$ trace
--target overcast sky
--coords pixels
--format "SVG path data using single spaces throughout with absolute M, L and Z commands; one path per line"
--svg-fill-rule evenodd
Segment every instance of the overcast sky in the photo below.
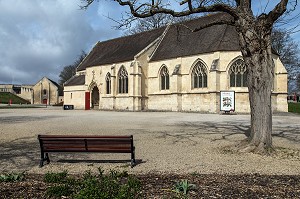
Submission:
M 126 8 L 122 7 L 110 0 L 100 0 L 100 2 L 92 4 L 86 11 L 79 9 L 79 5 L 82 5 L 80 0 L 0 0 L 0 83 L 11 84 L 34 84 L 45 76 L 57 82 L 59 74 L 65 65 L 72 64 L 82 50 L 89 52 L 90 50 L 97 41 L 102 41 L 121 36 L 123 33 L 112 28 L 116 23 L 106 17 L 107 16 L 117 19 L 121 17 L 120 13 L 124 12 Z
M 111 25 L 117 25 L 105 16 L 118 16 L 122 7 L 116 6 L 112 9 L 112 1 L 104 1 L 100 3 L 95 3 L 86 11 L 79 9 L 80 0 L 0 0 L 0 83 L 15 84 L 34 84 L 39 81 L 42 77 L 46 76 L 58 82 L 58 77 L 60 72 L 65 65 L 71 64 L 81 52 L 81 50 L 88 52 L 97 41 L 101 41 L 116 37 L 121 36 L 121 32 L 113 29 Z

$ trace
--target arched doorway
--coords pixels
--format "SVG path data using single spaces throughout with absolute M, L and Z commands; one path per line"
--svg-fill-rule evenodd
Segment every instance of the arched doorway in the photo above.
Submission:
M 97 86 L 95 86 L 92 91 L 91 96 L 92 109 L 93 108 L 99 108 L 99 90 Z

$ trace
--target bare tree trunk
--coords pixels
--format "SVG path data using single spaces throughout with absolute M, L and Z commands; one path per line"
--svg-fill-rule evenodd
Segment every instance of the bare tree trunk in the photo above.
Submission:
M 251 68 L 248 74 L 249 86 L 248 86 L 251 111 L 251 132 L 249 140 L 249 146 L 244 150 L 251 151 L 261 153 L 269 152 L 272 147 L 272 113 L 271 94 L 273 78 L 273 73 L 270 71 L 274 71 L 273 63 L 271 58 L 268 58 L 272 55 L 265 56 L 258 54 L 253 56 L 252 55 L 253 65 L 249 66 Z
M 240 43 L 245 63 L 247 67 L 248 75 L 248 83 L 249 97 L 251 112 L 251 132 L 250 136 L 247 140 L 247 142 L 240 145 L 240 151 L 246 152 L 265 153 L 269 153 L 272 149 L 272 112 L 271 95 L 273 86 L 274 74 L 274 63 L 272 59 L 271 42 L 271 30 L 265 29 L 267 21 L 262 20 L 260 21 L 255 21 L 255 24 L 247 23 L 253 19 L 248 20 L 242 19 L 243 28 L 238 30 L 240 39 Z

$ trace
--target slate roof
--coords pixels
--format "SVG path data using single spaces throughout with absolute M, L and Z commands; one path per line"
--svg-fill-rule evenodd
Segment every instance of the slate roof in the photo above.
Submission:
M 46 77 L 49 81 L 53 83 L 57 88 L 60 88 L 60 85 L 54 81 Z
M 102 42 L 98 42 L 92 50 L 79 66 L 77 69 L 77 71 L 85 70 L 87 67 L 101 65 L 121 62 L 126 61 L 134 60 L 134 56 L 140 52 L 160 36 L 161 36 L 165 28 L 161 28 L 148 31 L 137 34 L 118 38 Z
M 226 24 L 220 25 L 216 25 L 193 32 L 191 30 L 220 19 L 225 20 L 230 20 L 230 15 L 221 13 L 211 15 L 199 18 L 189 21 L 182 23 L 175 24 L 171 26 L 154 54 L 151 59 L 151 61 L 155 61 L 179 57 L 189 56 L 194 55 L 213 52 L 218 51 L 240 51 L 238 35 L 234 27 Z
M 227 25 L 215 25 L 196 32 L 193 32 L 186 27 L 193 29 L 206 24 L 220 19 L 225 20 L 230 20 L 230 16 L 228 14 L 218 13 L 181 23 L 171 25 L 167 31 L 161 42 L 151 58 L 151 61 L 155 61 L 200 54 L 218 51 L 240 51 L 238 36 L 234 26 Z M 87 67 L 96 66 L 107 64 L 111 64 L 126 61 L 134 60 L 134 56 L 140 52 L 146 47 L 162 35 L 166 27 L 161 28 L 133 35 L 118 38 L 102 42 L 98 42 L 92 50 L 79 66 L 76 71 L 84 71 Z
M 65 82 L 64 86 L 71 86 L 84 85 L 85 83 L 85 75 L 75 75 L 66 82 Z

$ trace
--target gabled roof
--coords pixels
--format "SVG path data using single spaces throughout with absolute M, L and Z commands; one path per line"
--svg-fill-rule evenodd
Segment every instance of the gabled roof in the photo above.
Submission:
M 51 82 L 57 87 L 59 88 L 61 86 L 59 84 L 52 80 L 46 77 L 44 78 L 46 78 Z
M 216 25 L 199 30 L 200 31 L 192 32 L 191 30 L 212 22 L 222 19 L 223 20 L 230 20 L 230 15 L 219 13 L 203 17 L 181 23 L 175 24 L 170 27 L 164 38 L 156 50 L 152 57 L 150 61 L 155 61 L 173 58 L 200 54 L 213 52 L 218 51 L 240 51 L 238 36 L 235 27 L 226 24 L 220 25 Z
M 41 80 L 45 79 L 52 83 L 52 84 L 58 88 L 60 88 L 60 85 L 54 81 L 46 77 L 41 78 L 35 85 L 32 86 L 36 86 Z
M 84 85 L 85 83 L 85 75 L 75 75 L 66 82 L 65 82 L 64 86 L 71 86 Z
M 128 36 L 97 43 L 92 50 L 79 66 L 76 71 L 84 71 L 87 67 L 96 66 L 134 60 L 134 56 L 136 55 L 161 36 L 162 40 L 149 61 L 155 61 L 174 58 L 207 53 L 218 51 L 240 51 L 239 41 L 237 33 L 234 27 L 226 24 L 222 25 L 216 25 L 200 30 L 196 32 L 192 32 L 191 30 L 220 19 L 225 20 L 229 20 L 231 19 L 230 15 L 222 13 L 218 13 L 188 21 L 171 25 L 169 28 L 165 27 Z M 162 39 L 162 33 L 166 30 L 166 33 Z
M 97 43 L 92 50 L 79 66 L 78 65 L 77 71 L 82 71 L 88 67 L 101 65 L 121 62 L 126 61 L 134 60 L 134 56 L 136 55 L 144 49 L 150 44 L 163 34 L 164 28 L 155 29 L 150 31 L 143 32 L 138 34 L 118 38 L 102 42 Z

